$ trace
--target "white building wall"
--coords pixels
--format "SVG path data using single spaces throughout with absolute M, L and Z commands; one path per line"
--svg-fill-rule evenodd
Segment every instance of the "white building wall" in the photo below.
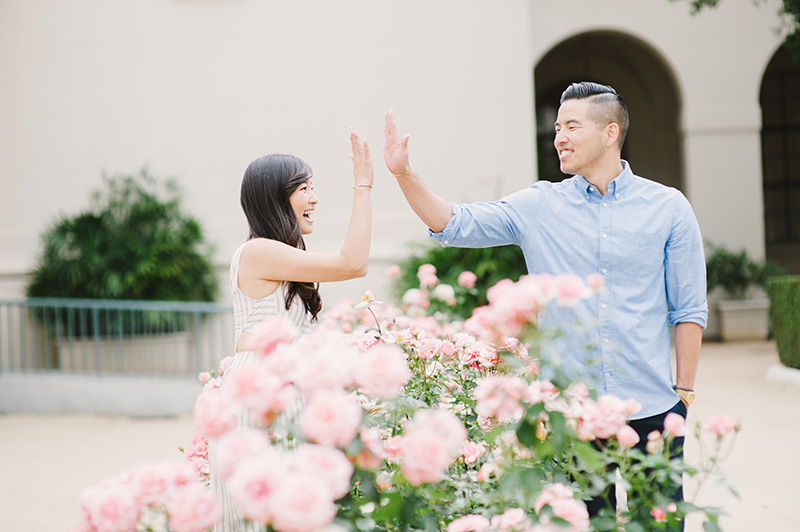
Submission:
M 315 186 L 321 200 L 315 233 L 306 241 L 311 250 L 333 251 L 343 243 L 352 192 L 347 128 L 354 125 L 370 142 L 375 163 L 373 263 L 367 279 L 323 286 L 327 300 L 358 296 L 365 287 L 386 298 L 382 268 L 407 254 L 407 242 L 425 240 L 425 229 L 407 206 L 382 162 L 382 119 L 387 106 L 394 106 L 401 131 L 410 133 L 413 164 L 433 189 L 454 202 L 493 199 L 533 182 L 536 162 L 532 72 L 536 62 L 561 41 L 584 31 L 607 30 L 630 34 L 653 48 L 671 68 L 681 92 L 686 189 L 707 239 L 763 255 L 758 89 L 765 66 L 781 40 L 777 33 L 779 0 L 760 2 L 725 0 L 715 9 L 690 17 L 688 3 L 663 0 L 575 0 L 561 3 L 538 0 L 407 0 L 401 3 L 376 0 L 136 0 L 5 0 L 0 3 L 0 293 L 0 297 L 21 295 L 25 276 L 39 252 L 38 235 L 57 214 L 73 214 L 87 207 L 89 192 L 101 185 L 100 173 L 135 172 L 145 164 L 158 176 L 176 175 L 185 190 L 185 207 L 202 221 L 224 279 L 230 255 L 247 233 L 238 204 L 238 188 L 243 170 L 252 159 L 269 152 L 292 152 L 306 159 L 316 171 Z
M 315 234 L 306 240 L 310 250 L 337 251 L 345 237 L 352 191 L 348 130 L 353 125 L 370 141 L 375 165 L 373 263 L 368 279 L 322 287 L 331 298 L 360 295 L 364 288 L 383 285 L 382 268 L 406 254 L 408 240 L 426 240 L 424 228 L 405 204 L 382 162 L 383 114 L 393 105 L 401 130 L 412 133 L 411 149 L 414 165 L 436 190 L 458 202 L 497 197 L 532 183 L 535 163 L 528 4 L 522 0 L 466 2 L 457 0 L 392 3 L 371 1 L 152 0 L 132 2 L 100 0 L 5 0 L 0 6 L 0 60 L 5 80 L 0 91 L 0 137 L 0 296 L 21 295 L 21 273 L 31 269 L 39 250 L 38 235 L 57 213 L 73 214 L 86 207 L 89 191 L 101 186 L 100 172 L 135 172 L 146 163 L 157 176 L 177 175 L 185 189 L 186 209 L 201 219 L 209 240 L 215 244 L 222 278 L 234 249 L 246 237 L 246 226 L 237 201 L 242 171 L 252 159 L 269 152 L 290 152 L 305 158 L 316 172 L 315 184 L 320 200 Z

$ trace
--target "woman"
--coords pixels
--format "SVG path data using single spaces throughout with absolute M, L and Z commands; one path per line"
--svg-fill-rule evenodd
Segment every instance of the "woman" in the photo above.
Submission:
M 230 285 L 233 300 L 236 353 L 226 370 L 226 376 L 255 359 L 249 335 L 256 326 L 271 316 L 283 315 L 289 317 L 302 334 L 308 333 L 322 307 L 317 283 L 363 277 L 367 271 L 371 233 L 371 204 L 370 193 L 373 183 L 373 169 L 367 142 L 352 128 L 350 134 L 355 183 L 350 225 L 340 253 L 314 253 L 306 251 L 303 236 L 312 233 L 317 199 L 313 189 L 311 169 L 303 160 L 291 155 L 269 155 L 254 160 L 245 171 L 241 188 L 241 202 L 250 230 L 250 237 L 234 254 L 230 271 Z M 225 483 L 220 481 L 215 488 L 224 510 L 223 520 L 216 528 L 216 532 L 264 531 L 264 526 L 254 523 L 245 523 L 230 501 Z M 255 425 L 245 412 L 236 423 L 240 428 Z

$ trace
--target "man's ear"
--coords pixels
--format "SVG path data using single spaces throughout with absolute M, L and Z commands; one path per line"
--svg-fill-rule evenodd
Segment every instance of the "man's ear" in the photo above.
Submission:
M 615 122 L 611 122 L 606 126 L 605 131 L 605 136 L 604 140 L 607 147 L 610 147 L 617 143 L 619 138 L 620 133 L 620 129 L 619 125 Z

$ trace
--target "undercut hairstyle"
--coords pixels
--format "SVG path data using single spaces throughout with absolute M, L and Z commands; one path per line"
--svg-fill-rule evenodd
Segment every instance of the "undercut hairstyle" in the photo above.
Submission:
M 310 179 L 313 175 L 310 167 L 301 159 L 291 155 L 273 154 L 261 157 L 251 162 L 245 171 L 241 187 L 240 202 L 248 223 L 250 232 L 249 238 L 265 238 L 279 241 L 302 250 L 306 249 L 298 219 L 290 204 L 290 198 L 297 188 Z M 315 319 L 321 308 L 321 300 L 317 283 L 290 281 L 286 299 L 286 310 L 290 308 L 295 296 L 299 296 L 307 312 Z
M 622 96 L 615 91 L 612 87 L 592 82 L 577 82 L 571 84 L 561 95 L 561 104 L 570 99 L 589 99 L 592 103 L 591 110 L 592 118 L 604 124 L 617 123 L 620 129 L 619 146 L 621 150 L 627 135 L 629 127 L 629 116 L 626 102 Z

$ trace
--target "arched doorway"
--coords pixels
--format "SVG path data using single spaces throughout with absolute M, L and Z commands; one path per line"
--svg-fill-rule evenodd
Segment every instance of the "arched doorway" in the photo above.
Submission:
M 609 32 L 595 32 L 578 35 L 562 42 L 545 55 L 535 68 L 534 75 L 537 116 L 537 130 L 539 178 L 554 181 L 563 180 L 553 146 L 554 124 L 561 93 L 573 81 L 594 81 L 612 86 L 626 99 L 631 117 L 629 134 L 623 149 L 623 158 L 629 161 L 636 174 L 683 190 L 683 162 L 679 130 L 680 99 L 676 84 L 668 66 L 652 49 L 642 42 L 624 34 Z
M 789 50 L 784 45 L 774 54 L 767 67 L 761 83 L 760 100 L 762 115 L 762 170 L 764 193 L 765 240 L 767 258 L 780 264 L 795 274 L 800 273 L 800 61 L 793 61 Z

